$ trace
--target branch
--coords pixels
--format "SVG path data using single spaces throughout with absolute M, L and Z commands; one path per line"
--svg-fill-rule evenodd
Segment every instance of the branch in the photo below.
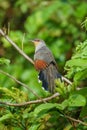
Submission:
M 16 82 L 21 85 L 25 88 L 29 90 L 29 91 L 33 93 L 33 95 L 34 95 L 40 99 L 38 100 L 36 100 L 23 103 L 18 104 L 14 104 L 7 102 L 1 102 L 0 100 L 0 104 L 4 104 L 10 106 L 23 106 L 31 104 L 41 103 L 42 102 L 46 103 L 46 101 L 48 101 L 60 95 L 59 93 L 56 93 L 49 97 L 43 99 L 39 96 L 37 96 L 39 95 L 35 92 L 25 84 L 18 80 L 14 77 L 12 76 L 8 73 L 1 70 L 0 69 L 0 73 L 1 73 L 9 77 Z M 78 87 L 77 90 L 79 90 Z
M 70 120 L 81 124 L 85 126 L 87 126 L 87 123 L 84 122 L 78 119 L 78 120 L 69 116 L 65 115 L 64 116 Z
M 23 57 L 33 64 L 34 64 L 34 61 L 21 50 L 9 37 L 4 33 L 2 29 L 0 29 L 0 34 L 13 46 Z
M 72 82 L 68 79 L 63 76 L 62 75 L 62 80 L 71 85 L 72 85 Z
M 60 93 L 56 93 L 51 96 L 43 99 L 42 99 L 30 101 L 22 103 L 15 103 L 13 104 L 8 102 L 4 102 L 0 101 L 0 104 L 4 104 L 5 105 L 18 107 L 25 106 L 27 105 L 40 103 L 48 101 L 60 95 L 58 94 Z
M 0 73 L 1 73 L 9 77 L 16 82 L 21 85 L 25 88 L 29 90 L 29 91 L 33 93 L 33 96 L 34 94 L 37 98 L 41 99 L 40 100 L 42 100 L 42 101 L 42 102 L 46 103 L 47 102 L 43 101 L 44 100 L 42 99 L 41 98 L 40 96 L 29 87 L 25 84 L 18 80 L 14 77 L 12 76 L 8 73 L 1 70 L 0 69 Z

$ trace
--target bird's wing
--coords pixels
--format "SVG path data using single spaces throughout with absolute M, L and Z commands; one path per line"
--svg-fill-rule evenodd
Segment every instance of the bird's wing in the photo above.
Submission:
M 34 60 L 41 60 L 45 61 L 48 65 L 52 62 L 56 63 L 54 58 L 50 50 L 48 49 L 50 48 L 44 47 L 40 49 L 35 53 L 34 58 Z
M 36 69 L 36 70 L 40 71 L 45 69 L 48 65 L 44 60 L 41 60 L 37 59 L 36 61 L 35 59 L 34 65 Z

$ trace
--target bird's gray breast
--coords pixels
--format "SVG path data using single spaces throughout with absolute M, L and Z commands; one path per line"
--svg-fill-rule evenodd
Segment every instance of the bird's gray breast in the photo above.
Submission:
M 49 64 L 49 63 L 54 62 L 55 64 L 55 60 L 50 50 L 46 47 L 43 47 L 41 48 L 35 52 L 34 59 L 35 60 L 39 60 L 37 59 L 42 60 L 43 60 Z

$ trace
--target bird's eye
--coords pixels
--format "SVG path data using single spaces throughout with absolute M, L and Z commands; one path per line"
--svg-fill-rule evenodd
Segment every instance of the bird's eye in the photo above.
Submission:
M 39 39 L 35 39 L 36 43 L 37 42 L 41 41 Z

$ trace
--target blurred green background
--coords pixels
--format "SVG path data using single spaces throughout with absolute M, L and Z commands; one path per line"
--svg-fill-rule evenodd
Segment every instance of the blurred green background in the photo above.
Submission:
M 64 67 L 66 61 L 71 57 L 75 47 L 80 42 L 85 40 L 87 36 L 86 37 L 86 32 L 83 26 L 82 25 L 83 22 L 87 16 L 87 4 L 86 0 L 42 0 L 0 0 L 0 28 L 2 28 L 15 43 L 21 48 L 23 43 L 23 51 L 32 58 L 33 58 L 34 52 L 34 46 L 27 40 L 34 38 L 40 38 L 46 41 L 47 45 L 51 50 L 54 56 L 59 67 L 59 72 L 63 74 L 64 75 L 65 74 Z M 37 73 L 38 74 L 34 68 L 34 66 L 30 63 L 22 56 L 2 37 L 0 37 L 0 57 L 4 57 L 5 58 L 10 59 L 11 63 L 7 66 L 0 66 L 0 68 L 4 70 L 14 76 L 21 81 L 28 85 L 39 94 L 43 93 L 44 96 L 44 92 L 41 87 L 41 84 L 38 83 Z M 19 87 L 17 88 L 24 89 L 19 85 L 17 84 L 7 77 L 1 74 L 0 75 L 0 87 L 5 87 L 10 88 L 14 86 Z M 29 93 L 30 97 L 32 97 L 32 93 Z

